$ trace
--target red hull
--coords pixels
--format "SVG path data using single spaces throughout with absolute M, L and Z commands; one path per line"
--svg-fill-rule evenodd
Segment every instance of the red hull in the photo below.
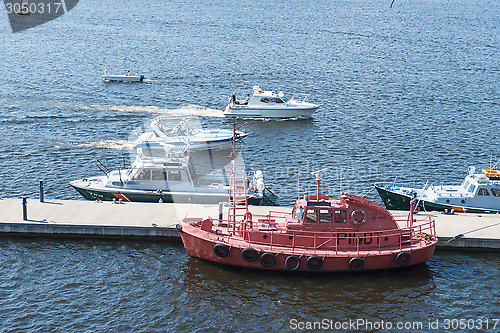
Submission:
M 181 222 L 181 236 L 187 253 L 191 256 L 214 262 L 243 268 L 284 271 L 334 272 L 376 270 L 388 269 L 419 264 L 426 262 L 434 252 L 437 242 L 436 237 L 428 237 L 416 238 L 412 242 L 398 246 L 367 250 L 343 250 L 295 248 L 253 243 L 249 246 L 247 241 L 232 236 L 229 242 L 227 236 L 219 235 L 202 230 L 198 227 Z M 256 251 L 248 251 L 250 255 L 244 260 L 242 252 L 249 247 Z M 217 244 L 222 250 L 217 254 L 214 248 Z

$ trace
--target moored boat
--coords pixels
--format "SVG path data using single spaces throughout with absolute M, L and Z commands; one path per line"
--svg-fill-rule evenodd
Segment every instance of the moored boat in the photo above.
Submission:
M 419 210 L 428 211 L 468 212 L 473 213 L 500 213 L 500 171 L 493 169 L 483 169 L 477 174 L 475 167 L 469 167 L 468 174 L 460 185 L 451 185 L 437 186 L 425 184 L 421 189 L 414 186 L 392 183 L 378 183 L 374 184 L 379 194 L 387 209 L 398 210 L 409 210 L 410 200 L 415 199 Z
M 181 156 L 181 154 L 168 154 L 163 158 L 148 157 L 138 154 L 129 168 L 125 169 L 112 171 L 103 176 L 88 177 L 70 182 L 70 185 L 88 200 L 105 200 L 109 201 L 118 200 L 129 202 L 169 202 L 214 204 L 227 201 L 229 190 L 229 175 L 225 170 L 215 171 L 209 174 L 197 174 L 189 156 Z M 261 171 L 256 171 L 251 179 L 247 192 L 249 205 L 278 205 L 278 198 L 265 186 L 264 177 Z
M 379 205 L 364 198 L 350 194 L 342 194 L 337 197 L 319 195 L 320 178 L 319 171 L 316 175 L 317 188 L 316 195 L 306 195 L 297 201 L 290 215 L 271 211 L 264 216 L 253 215 L 246 209 L 233 205 L 226 220 L 208 218 L 186 218 L 180 221 L 178 228 L 187 253 L 191 256 L 222 264 L 244 268 L 268 270 L 317 272 L 376 270 L 395 268 L 423 263 L 432 256 L 437 242 L 434 223 L 430 216 L 417 216 L 412 212 L 400 222 L 407 224 L 401 228 L 392 214 Z
M 227 117 L 239 117 L 262 118 L 309 118 L 320 106 L 306 101 L 309 95 L 305 95 L 302 99 L 297 98 L 293 96 L 289 99 L 285 98 L 284 92 L 270 91 L 265 91 L 257 86 L 253 86 L 253 96 L 248 96 L 246 100 L 236 100 L 234 93 L 223 114 Z
M 168 127 L 163 121 L 161 117 L 156 117 L 150 124 L 152 131 L 141 134 L 133 144 L 133 148 L 164 149 L 178 149 L 195 150 L 216 149 L 225 148 L 231 145 L 233 141 L 233 131 L 221 129 L 197 129 L 190 126 L 182 120 L 178 126 Z M 235 134 L 236 140 L 244 138 L 247 134 L 238 130 Z

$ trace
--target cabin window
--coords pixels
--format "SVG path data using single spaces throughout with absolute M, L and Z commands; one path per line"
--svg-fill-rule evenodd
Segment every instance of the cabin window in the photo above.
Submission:
M 464 182 L 462 186 L 463 188 L 467 189 L 469 185 L 469 181 L 467 180 L 465 181 Z
M 167 180 L 166 179 L 166 172 L 165 172 L 162 170 L 152 170 L 152 180 L 161 181 Z
M 150 170 L 140 169 L 135 175 L 133 179 L 136 180 L 150 180 Z
M 168 172 L 168 180 L 171 181 L 182 181 L 181 174 L 180 170 L 171 170 L 169 171 Z
M 294 218 L 295 219 L 301 221 L 302 221 L 303 217 L 304 209 L 301 207 L 297 207 L 295 211 Z
M 492 188 L 491 191 L 493 196 L 498 197 L 500 197 L 500 190 L 496 188 Z
M 320 211 L 319 209 L 319 222 L 324 223 L 331 223 L 332 221 L 332 211 L 330 210 L 321 209 Z
M 314 209 L 308 209 L 306 212 L 305 218 L 304 221 L 308 223 L 316 223 L 317 221 L 317 211 Z
M 346 223 L 347 221 L 347 211 L 345 210 L 335 210 L 334 213 L 334 219 L 335 223 Z
M 469 187 L 468 191 L 472 193 L 474 193 L 476 186 L 473 184 L 472 183 Z
M 489 196 L 489 193 L 487 189 L 485 188 L 479 188 L 478 193 L 478 195 L 487 196 Z
M 261 97 L 260 102 L 267 103 L 284 103 L 284 101 L 282 99 L 278 98 L 262 98 Z

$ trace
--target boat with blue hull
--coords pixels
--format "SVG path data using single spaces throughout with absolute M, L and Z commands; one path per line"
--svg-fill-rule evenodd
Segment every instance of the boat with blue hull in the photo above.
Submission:
M 475 167 L 469 167 L 469 173 L 460 185 L 450 185 L 436 186 L 427 184 L 420 188 L 412 186 L 399 185 L 395 183 L 378 183 L 374 184 L 375 187 L 387 209 L 394 210 L 409 210 L 411 200 L 414 199 L 417 203 L 419 209 L 425 211 L 439 211 L 458 212 L 481 213 L 500 213 L 500 171 L 493 169 L 483 169 L 477 174 Z

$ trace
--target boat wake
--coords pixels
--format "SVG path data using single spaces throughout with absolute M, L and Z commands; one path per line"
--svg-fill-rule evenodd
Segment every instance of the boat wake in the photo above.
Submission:
M 163 108 L 156 106 L 142 106 L 110 105 L 101 105 L 94 104 L 87 106 L 81 108 L 85 109 L 104 110 L 116 111 L 128 113 L 146 113 L 165 114 L 179 116 L 193 116 L 216 117 L 224 117 L 223 111 L 214 109 L 207 108 L 202 106 L 194 105 L 189 104 L 175 109 Z
M 134 143 L 124 140 L 109 139 L 105 140 L 101 140 L 93 142 L 83 143 L 69 142 L 59 143 L 55 145 L 55 148 L 60 150 L 83 149 L 87 148 L 110 149 L 114 149 L 118 150 L 123 149 L 132 149 Z
M 190 105 L 181 106 L 180 108 L 167 110 L 168 111 L 164 113 L 175 115 L 184 116 L 195 116 L 214 117 L 223 118 L 224 116 L 223 111 L 214 109 L 208 108 L 201 106 L 189 104 Z

